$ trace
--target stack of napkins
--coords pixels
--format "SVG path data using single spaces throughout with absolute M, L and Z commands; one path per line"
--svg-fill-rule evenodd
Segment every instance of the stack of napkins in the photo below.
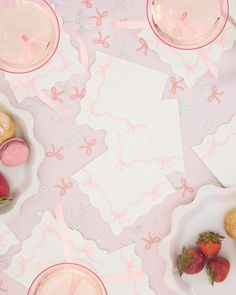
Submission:
M 72 262 L 80 264 L 87 267 L 95 272 L 102 280 L 106 286 L 108 294 L 136 294 L 139 289 L 139 294 L 154 295 L 154 293 L 149 287 L 147 275 L 143 272 L 141 259 L 135 253 L 134 244 L 109 254 L 105 250 L 98 249 L 94 242 L 84 239 L 82 235 L 76 231 L 71 230 L 64 225 L 66 229 L 65 232 L 67 247 L 70 253 Z M 63 244 L 60 233 L 60 221 L 52 217 L 51 212 L 45 211 L 42 216 L 41 222 L 35 226 L 31 236 L 23 242 L 20 252 L 13 256 L 11 265 L 3 271 L 15 280 L 28 288 L 34 279 L 41 271 L 50 266 L 65 261 L 65 253 L 63 249 Z
M 178 107 L 177 100 L 161 100 L 168 76 L 155 70 L 114 57 L 104 53 L 96 52 L 96 61 L 91 70 L 91 77 L 86 87 L 87 93 L 81 104 L 81 111 L 75 120 L 78 125 L 88 125 L 97 130 L 102 129 L 106 131 L 106 142 L 108 149 L 104 154 L 78 172 L 73 176 L 78 182 L 81 190 L 89 196 L 91 204 L 100 210 L 102 218 L 109 223 L 114 234 L 119 235 L 125 227 L 134 223 L 138 217 L 149 212 L 154 205 L 162 203 L 168 195 L 175 191 L 165 176 L 174 171 L 184 171 L 183 151 Z
M 202 143 L 198 145 L 193 147 L 193 149 L 199 157 L 209 169 L 218 179 L 223 185 L 227 187 L 232 186 L 236 184 L 236 152 L 235 154 L 236 146 L 236 116 L 234 115 L 230 121 L 220 126 L 214 134 L 208 135 L 203 139 Z

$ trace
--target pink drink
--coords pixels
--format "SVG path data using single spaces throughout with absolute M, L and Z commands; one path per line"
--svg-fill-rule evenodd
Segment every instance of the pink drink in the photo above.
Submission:
M 5 0 L 0 2 L 0 69 L 11 72 L 18 73 L 30 72 L 44 65 L 52 56 L 54 54 L 59 42 L 59 26 L 57 18 L 54 12 L 47 2 L 43 0 Z
M 149 21 L 152 28 L 156 35 L 164 42 L 174 47 L 182 49 L 195 49 L 207 45 L 217 38 L 223 30 L 227 22 L 229 10 L 228 0 L 206 0 L 202 1 L 196 0 L 149 0 L 148 2 L 147 9 Z
M 54 266 L 47 269 L 38 276 L 34 281 L 29 290 L 28 295 L 91 295 L 108 295 L 102 282 L 93 272 L 86 268 L 82 266 L 75 264 L 60 264 Z

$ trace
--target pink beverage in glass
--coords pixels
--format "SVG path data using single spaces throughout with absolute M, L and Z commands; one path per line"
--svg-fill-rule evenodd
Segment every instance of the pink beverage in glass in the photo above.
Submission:
M 67 263 L 63 263 L 51 267 L 42 272 L 34 281 L 31 286 L 28 292 L 28 295 L 108 295 L 108 294 L 102 282 L 94 272 L 83 266 L 77 264 Z
M 147 5 L 147 9 L 148 19 L 152 29 L 159 38 L 164 42 L 173 47 L 181 49 L 196 49 L 207 45 L 216 39 L 222 32 L 227 22 L 229 13 L 229 5 L 228 0 L 206 0 L 202 1 L 196 0 L 148 0 Z
M 57 16 L 53 10 L 45 0 L 0 0 L 0 69 L 4 71 L 15 73 L 26 73 L 38 69 L 50 60 L 57 48 L 59 42 L 60 30 Z

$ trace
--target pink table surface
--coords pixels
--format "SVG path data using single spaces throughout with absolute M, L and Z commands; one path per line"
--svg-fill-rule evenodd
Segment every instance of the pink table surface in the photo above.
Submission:
M 39 170 L 40 182 L 41 187 L 36 195 L 25 202 L 17 219 L 9 225 L 19 240 L 23 241 L 30 236 L 33 226 L 40 221 L 39 213 L 47 209 L 52 209 L 61 201 L 68 225 L 76 225 L 84 234 L 85 238 L 94 240 L 100 248 L 112 251 L 132 242 L 136 245 L 137 254 L 142 258 L 144 271 L 149 275 L 151 285 L 157 294 L 166 295 L 176 294 L 166 288 L 163 279 L 163 274 L 165 267 L 165 263 L 158 253 L 158 243 L 150 243 L 150 249 L 146 250 L 147 242 L 143 239 L 150 239 L 149 234 L 155 237 L 157 232 L 161 231 L 165 236 L 171 229 L 171 214 L 178 205 L 191 202 L 198 188 L 207 183 L 219 183 L 194 153 L 191 147 L 201 142 L 205 135 L 212 133 L 223 123 L 228 122 L 236 110 L 235 90 L 236 58 L 236 47 L 224 54 L 217 66 L 220 75 L 217 80 L 209 73 L 200 78 L 194 87 L 188 88 L 182 83 L 183 90 L 177 88 L 176 95 L 171 94 L 172 85 L 170 79 L 162 99 L 178 98 L 180 110 L 186 168 L 186 174 L 176 172 L 168 176 L 170 181 L 177 189 L 176 194 L 169 196 L 164 204 L 155 206 L 148 214 L 139 218 L 134 225 L 125 229 L 119 237 L 115 237 L 111 232 L 108 224 L 101 220 L 99 211 L 91 206 L 87 197 L 80 192 L 77 184 L 71 178 L 72 174 L 106 150 L 104 142 L 105 131 L 95 132 L 88 126 L 82 128 L 74 124 L 74 120 L 80 109 L 80 101 L 70 99 L 74 87 L 82 89 L 89 77 L 89 72 L 75 76 L 69 81 L 65 83 L 58 83 L 55 87 L 63 92 L 60 97 L 65 105 L 73 110 L 72 114 L 63 118 L 57 116 L 55 112 L 46 106 L 37 98 L 26 98 L 20 106 L 34 115 L 35 124 L 35 135 L 44 147 L 46 152 L 51 151 L 51 144 L 58 148 L 62 147 L 63 160 L 46 156 L 44 161 Z M 99 50 L 166 73 L 170 76 L 174 76 L 169 65 L 161 63 L 157 54 L 149 50 L 140 50 L 140 41 L 137 36 L 138 30 L 117 30 L 114 26 L 115 20 L 145 20 L 145 0 L 91 0 L 92 8 L 86 7 L 86 1 L 74 0 L 55 0 L 50 2 L 56 4 L 56 11 L 64 20 L 65 26 L 71 34 L 74 48 L 79 46 L 75 38 L 78 34 L 88 47 L 90 65 L 95 61 L 95 51 Z M 2 284 L 0 290 L 0 294 L 19 295 L 27 294 L 27 290 L 1 272 Z M 94 21 L 95 28 L 91 30 L 86 30 L 86 21 L 88 17 L 96 15 L 96 7 L 101 11 L 108 11 L 108 16 L 103 19 L 101 25 L 96 26 Z M 4 78 L 4 74 L 0 72 L 0 88 L 2 93 L 6 94 L 12 103 L 16 104 L 15 98 Z M 97 143 L 93 148 L 91 155 L 87 155 L 84 149 L 78 148 L 84 144 L 83 136 L 90 140 L 95 138 Z M 93 39 L 97 37 L 99 31 L 105 36 L 109 36 L 109 48 L 93 44 Z M 225 94 L 220 97 L 220 104 L 216 100 L 209 103 L 208 98 L 214 85 Z M 12 256 L 19 251 L 20 246 L 14 246 L 3 258 L 4 263 L 0 265 L 3 270 L 5 264 L 9 266 Z M 64 195 L 60 197 L 60 189 L 54 185 L 60 185 L 63 178 L 65 182 L 72 182 L 73 186 L 65 191 Z M 183 191 L 181 180 L 186 180 L 187 185 L 193 188 L 195 192 Z

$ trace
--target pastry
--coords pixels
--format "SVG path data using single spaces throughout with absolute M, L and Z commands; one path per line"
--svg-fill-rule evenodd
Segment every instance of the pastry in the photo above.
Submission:
M 4 142 L 0 147 L 0 158 L 2 162 L 4 165 L 12 167 L 21 165 L 26 162 L 29 156 L 29 149 L 27 144 L 23 139 L 17 138 L 13 138 Z
M 227 214 L 224 221 L 224 226 L 227 233 L 231 238 L 236 240 L 236 208 L 235 208 L 231 210 L 227 213 Z
M 12 137 L 13 137 L 15 129 L 14 126 L 12 119 L 6 113 L 2 112 L 0 112 L 0 144 L 4 142 L 6 140 Z

